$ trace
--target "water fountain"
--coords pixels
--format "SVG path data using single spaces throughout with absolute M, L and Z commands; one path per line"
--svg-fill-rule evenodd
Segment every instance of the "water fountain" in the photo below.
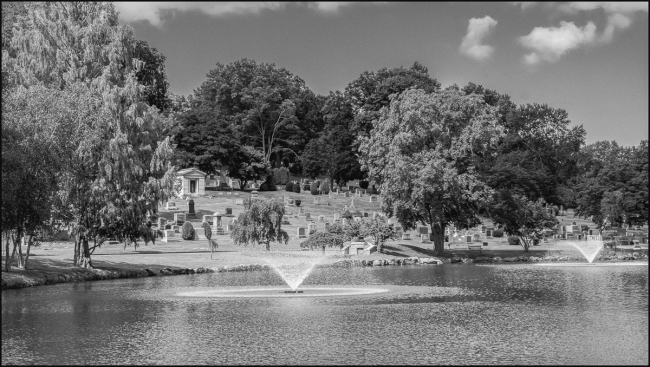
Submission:
M 602 263 L 594 263 L 594 261 L 604 246 L 603 240 L 588 240 L 586 241 L 563 241 L 562 244 L 570 245 L 578 250 L 588 262 L 587 264 L 581 263 L 540 263 L 534 264 L 540 266 L 610 266 L 633 265 L 648 265 L 647 262 L 640 263 L 636 262 L 632 263 L 628 262 Z

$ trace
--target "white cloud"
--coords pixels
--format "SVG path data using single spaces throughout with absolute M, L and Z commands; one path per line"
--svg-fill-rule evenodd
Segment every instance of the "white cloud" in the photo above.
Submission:
M 149 21 L 152 25 L 160 27 L 163 23 L 162 15 L 166 12 L 183 11 L 198 11 L 216 17 L 237 14 L 256 14 L 265 9 L 272 10 L 279 10 L 284 8 L 289 5 L 300 6 L 304 6 L 305 3 L 281 2 L 114 2 L 116 8 L 120 14 L 120 20 L 126 23 L 140 21 Z M 310 8 L 323 13 L 337 13 L 340 8 L 364 3 L 352 2 L 310 2 L 306 4 Z M 385 2 L 374 2 L 371 4 L 382 4 Z
M 595 10 L 602 9 L 608 17 L 606 26 L 600 35 L 596 35 L 596 25 L 590 21 L 585 27 L 579 28 L 572 22 L 562 21 L 559 27 L 536 27 L 530 34 L 519 39 L 522 45 L 533 50 L 533 52 L 525 56 L 524 60 L 529 64 L 536 64 L 542 61 L 557 62 L 563 55 L 570 50 L 585 46 L 589 46 L 608 43 L 612 41 L 616 30 L 628 28 L 632 23 L 634 14 L 638 12 L 648 13 L 648 2 L 568 2 L 564 3 L 547 3 L 548 8 L 555 8 L 566 14 L 574 15 L 580 12 L 590 12 Z
M 460 46 L 460 52 L 479 61 L 485 60 L 491 56 L 494 50 L 492 46 L 481 44 L 482 40 L 491 32 L 498 22 L 489 16 L 486 16 L 482 18 L 472 18 L 469 20 L 468 31 L 464 37 Z
M 529 35 L 519 38 L 519 42 L 524 46 L 533 50 L 533 52 L 525 56 L 525 61 L 529 64 L 536 64 L 541 61 L 554 62 L 558 61 L 567 51 L 586 45 L 592 44 L 596 42 L 596 27 L 592 21 L 582 28 L 576 26 L 573 22 L 566 22 L 562 21 L 559 27 L 536 27 Z

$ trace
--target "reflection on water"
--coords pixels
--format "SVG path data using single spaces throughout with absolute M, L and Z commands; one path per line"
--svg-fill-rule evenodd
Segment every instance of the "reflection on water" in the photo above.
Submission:
M 648 267 L 539 267 L 516 263 L 512 265 L 459 265 L 337 269 L 315 269 L 301 287 L 336 286 L 349 287 L 362 285 L 388 289 L 386 293 L 333 297 L 219 299 L 175 296 L 180 292 L 233 287 L 287 287 L 275 272 L 225 273 L 103 281 L 78 284 L 63 284 L 2 292 L 2 364 L 648 364 Z

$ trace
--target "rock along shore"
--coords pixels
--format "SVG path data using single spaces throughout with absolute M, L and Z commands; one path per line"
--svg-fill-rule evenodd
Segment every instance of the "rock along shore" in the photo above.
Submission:
M 35 286 L 75 282 L 159 276 L 184 275 L 221 272 L 238 272 L 271 270 L 270 265 L 253 264 L 249 265 L 241 264 L 210 268 L 204 267 L 194 268 L 186 268 L 170 267 L 158 269 L 145 268 L 136 270 L 118 269 L 76 269 L 72 272 L 65 274 L 50 274 L 46 272 L 39 276 L 25 276 L 8 280 L 2 279 L 2 290 L 23 288 Z M 475 263 L 502 263 L 525 262 L 586 262 L 584 258 L 572 256 L 563 256 L 553 255 L 540 257 L 532 256 L 503 257 L 496 257 L 479 256 L 474 258 L 464 257 L 441 258 L 437 257 L 412 257 L 389 260 L 385 259 L 369 260 L 347 259 L 328 264 L 317 265 L 322 268 L 333 267 L 337 268 L 346 267 L 404 266 L 411 265 L 438 265 L 452 263 L 470 264 Z M 629 253 L 612 255 L 602 255 L 598 257 L 598 261 L 615 262 L 619 261 L 640 260 L 648 261 L 648 254 Z

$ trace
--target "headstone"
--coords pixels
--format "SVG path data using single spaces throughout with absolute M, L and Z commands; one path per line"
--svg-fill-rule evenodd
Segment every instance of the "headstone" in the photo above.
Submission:
M 410 235 L 410 233 L 402 233 L 401 239 L 404 240 L 411 240 Z
M 330 192 L 332 191 L 328 192 L 328 198 L 331 199 L 332 197 L 332 192 Z
M 369 216 L 367 212 L 364 212 L 363 215 L 363 217 L 368 217 Z
M 166 228 L 165 227 L 165 225 L 167 221 L 165 218 L 161 217 L 159 217 L 157 221 L 158 227 L 160 229 Z
M 174 216 L 174 223 L 178 224 L 176 225 L 181 225 L 186 221 L 186 217 L 185 213 L 175 213 Z
M 334 219 L 335 221 L 340 220 L 340 215 L 337 213 L 334 214 Z
M 175 202 L 171 201 L 172 202 L 167 202 L 166 206 L 166 210 L 178 210 L 178 209 Z
M 172 228 L 172 224 L 165 224 L 164 229 L 167 230 L 171 230 Z
M 306 238 L 307 236 L 306 232 L 307 230 L 307 229 L 303 227 L 298 227 L 297 230 L 298 238 Z
M 308 233 L 311 234 L 316 230 L 316 224 L 312 222 L 308 224 Z
M 204 228 L 200 227 L 201 228 L 194 228 L 195 238 L 196 240 L 205 239 L 206 239 L 205 232 Z
M 307 220 L 311 220 L 310 213 L 306 212 L 305 215 L 305 219 Z
M 573 226 L 577 225 L 577 222 L 575 221 L 573 221 L 572 224 L 573 225 L 575 225 Z
M 354 198 L 352 198 L 351 201 L 350 208 L 355 208 L 354 203 Z
M 202 218 L 202 222 L 212 223 L 213 221 L 213 216 L 211 215 L 203 215 Z
M 429 236 L 428 234 L 420 234 L 420 243 L 430 243 Z
M 369 201 L 369 202 L 373 203 L 371 202 L 378 202 L 378 197 L 373 195 L 371 195 Z
M 258 191 L 252 191 L 251 194 L 251 198 L 258 198 L 259 196 L 259 195 Z
M 301 207 L 298 208 L 298 212 L 299 216 L 301 214 L 305 214 L 305 208 Z
M 164 232 L 164 236 L 162 239 L 163 242 L 174 242 L 178 241 L 178 239 L 175 235 L 175 231 L 173 230 L 165 230 Z
M 359 222 L 363 219 L 360 217 L 355 217 L 357 216 L 353 217 L 353 219 L 355 222 Z
M 357 189 L 355 195 L 357 197 L 362 197 L 362 193 L 361 190 Z
M 325 222 L 325 229 L 327 229 L 329 227 L 330 223 L 329 222 Z
M 313 203 L 314 205 L 318 205 L 319 203 L 319 199 L 318 197 L 314 197 L 313 199 Z
M 346 191 L 344 196 L 346 197 L 350 197 L 350 192 L 348 191 Z
M 429 233 L 429 228 L 427 227 L 420 227 L 418 228 L 419 234 L 423 235 L 422 234 L 428 235 Z
M 335 190 L 337 197 L 340 193 L 340 188 L 338 188 Z
M 236 199 L 235 201 L 235 205 L 243 205 L 243 199 Z
M 213 217 L 212 226 L 215 227 L 222 227 L 222 219 L 221 215 L 216 215 L 214 216 Z
M 493 231 L 491 230 L 486 230 L 486 236 L 489 238 L 491 238 L 493 233 Z
M 487 227 L 483 225 L 481 227 L 481 233 L 486 233 L 486 231 Z
M 226 215 L 232 215 L 232 209 L 231 207 L 227 207 L 226 210 Z
M 472 236 L 470 235 L 465 236 L 466 238 L 466 242 L 468 243 L 472 243 Z

